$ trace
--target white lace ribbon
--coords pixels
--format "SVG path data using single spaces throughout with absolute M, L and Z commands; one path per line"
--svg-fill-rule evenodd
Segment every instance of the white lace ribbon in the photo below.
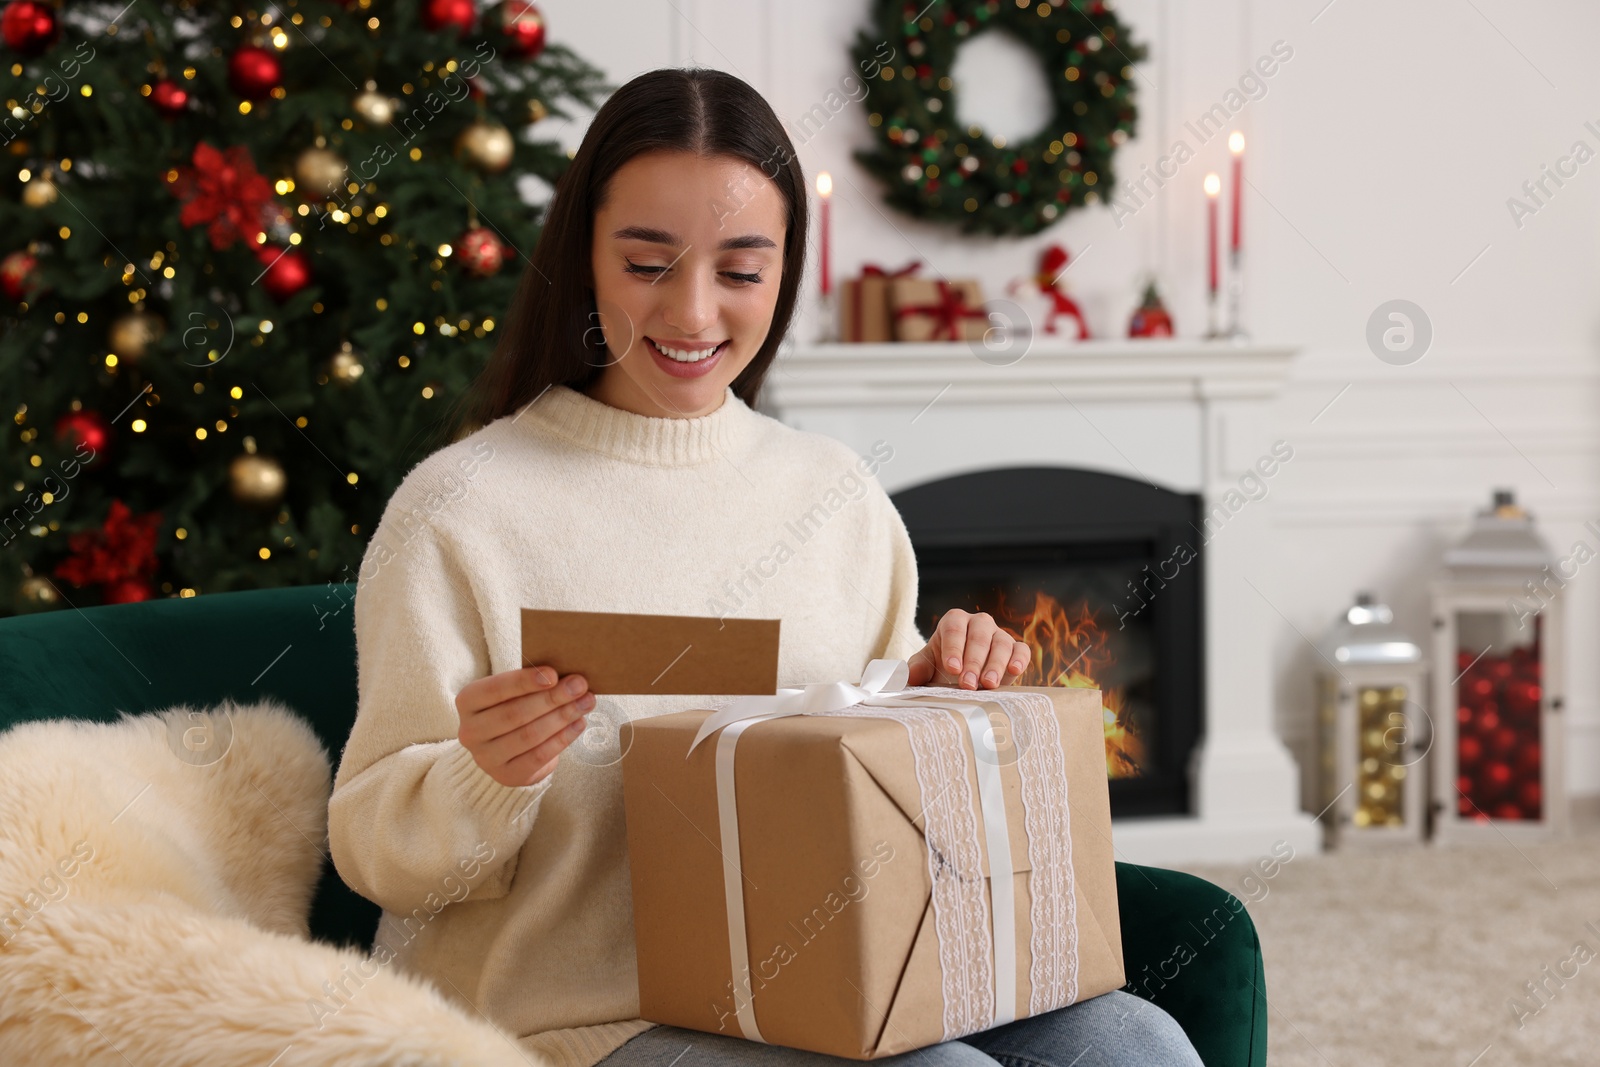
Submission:
M 937 698 L 922 697 L 920 688 L 906 686 L 910 670 L 906 660 L 874 659 L 865 667 L 860 683 L 814 683 L 802 689 L 784 688 L 775 694 L 742 697 L 706 718 L 690 747 L 689 754 L 706 737 L 720 728 L 715 765 L 730 961 L 734 985 L 751 991 L 751 997 L 734 996 L 741 1030 L 746 1039 L 766 1043 L 755 1020 L 749 951 L 746 937 L 742 869 L 734 779 L 734 756 L 739 736 L 754 723 L 797 714 L 824 714 L 858 706 L 884 709 L 884 718 L 898 718 L 893 709 L 945 709 L 961 714 L 967 725 L 975 754 L 984 752 L 992 727 L 982 706 L 945 697 L 952 690 L 940 690 Z M 1013 1021 L 1016 1017 L 1016 955 L 1014 882 L 1008 823 L 999 765 L 980 756 L 976 761 L 978 799 L 990 864 L 990 939 L 993 955 L 992 968 L 982 966 L 988 959 L 966 961 L 990 972 L 987 1019 L 959 1024 L 957 1033 L 969 1033 Z

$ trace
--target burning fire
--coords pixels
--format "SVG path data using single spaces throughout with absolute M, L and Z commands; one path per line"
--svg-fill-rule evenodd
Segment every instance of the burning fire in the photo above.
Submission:
M 1121 687 L 1106 688 L 1096 680 L 1114 663 L 1097 617 L 1084 602 L 1076 605 L 1076 619 L 1055 598 L 1036 590 L 1031 612 L 1025 613 L 1006 604 L 1003 592 L 994 615 L 1000 624 L 1030 647 L 1030 665 L 1015 684 L 1034 686 L 1064 686 L 1102 689 L 1107 773 L 1110 778 L 1137 777 L 1145 753 L 1143 740 L 1133 731 Z

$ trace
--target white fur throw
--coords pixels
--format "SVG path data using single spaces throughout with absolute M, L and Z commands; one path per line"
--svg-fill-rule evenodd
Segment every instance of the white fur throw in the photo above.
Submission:
M 308 940 L 308 913 L 325 848 L 330 762 L 310 726 L 286 707 L 272 701 L 197 711 L 185 706 L 104 724 L 69 719 L 27 723 L 0 734 L 0 1064 L 34 1067 L 448 1067 L 543 1067 L 504 1032 L 447 1002 L 431 985 L 368 956 Z

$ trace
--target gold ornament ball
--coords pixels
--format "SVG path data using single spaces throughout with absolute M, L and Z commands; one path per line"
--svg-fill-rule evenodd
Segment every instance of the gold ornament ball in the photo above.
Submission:
M 41 176 L 31 180 L 24 184 L 21 200 L 28 207 L 38 209 L 55 203 L 58 198 L 58 191 L 53 181 L 48 176 Z
M 230 491 L 235 500 L 250 506 L 261 507 L 273 506 L 282 498 L 286 485 L 286 472 L 276 460 L 262 455 L 246 453 L 235 457 L 229 466 Z
M 17 597 L 19 605 L 25 610 L 36 610 L 54 606 L 60 597 L 52 583 L 42 576 L 32 575 L 25 578 L 19 583 Z
M 506 127 L 493 123 L 475 121 L 458 137 L 456 148 L 465 155 L 472 164 L 482 170 L 492 173 L 503 171 L 510 165 L 514 147 L 512 135 Z
M 386 126 L 390 124 L 397 110 L 397 100 L 377 91 L 370 87 L 355 97 L 353 104 L 353 109 L 357 115 L 370 126 Z
M 165 330 L 165 324 L 160 316 L 140 309 L 136 309 L 119 316 L 112 322 L 108 332 L 108 343 L 110 350 L 121 360 L 135 364 L 145 356 L 150 345 L 162 337 Z
M 526 109 L 527 121 L 531 124 L 539 122 L 548 116 L 548 110 L 541 100 L 537 98 L 530 98 L 527 103 Z
M 361 377 L 364 372 L 364 365 L 360 356 L 349 342 L 345 342 L 329 359 L 328 377 L 341 386 L 348 387 Z
M 347 169 L 345 161 L 336 153 L 326 148 L 310 148 L 301 153 L 295 163 L 295 173 L 297 184 L 307 191 L 319 194 L 330 194 L 338 190 L 344 181 Z

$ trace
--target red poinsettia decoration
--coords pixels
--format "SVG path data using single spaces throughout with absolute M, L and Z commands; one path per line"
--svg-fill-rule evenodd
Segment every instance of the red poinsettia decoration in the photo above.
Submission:
M 179 168 L 177 178 L 169 188 L 184 204 L 180 217 L 181 224 L 190 227 L 207 223 L 212 248 L 220 250 L 239 240 L 252 243 L 276 214 L 272 207 L 274 186 L 257 171 L 247 148 L 237 145 L 222 151 L 205 141 L 195 147 L 192 166 Z
M 156 539 L 162 516 L 154 512 L 135 517 L 121 500 L 113 500 L 102 530 L 73 533 L 68 539 L 72 554 L 55 567 L 54 574 L 80 588 L 93 584 L 101 584 L 109 602 L 148 599 L 149 580 L 157 568 Z

